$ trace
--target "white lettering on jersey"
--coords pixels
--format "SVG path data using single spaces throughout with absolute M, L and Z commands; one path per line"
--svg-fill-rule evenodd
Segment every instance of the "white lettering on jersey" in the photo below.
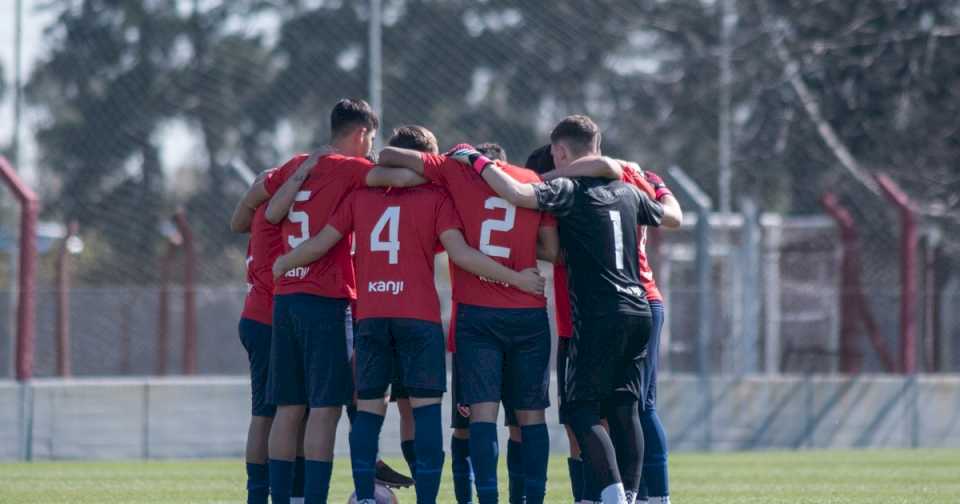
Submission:
M 393 295 L 398 295 L 404 291 L 404 281 L 394 281 L 372 281 L 368 283 L 368 292 L 375 293 L 389 293 Z
M 304 279 L 308 273 L 310 268 L 308 267 L 297 267 L 290 270 L 285 273 L 284 277 L 288 278 L 292 278 L 300 280 Z
M 482 281 L 487 283 L 491 283 L 505 287 L 510 287 L 510 285 L 506 283 L 491 279 L 478 275 L 476 276 Z
M 616 288 L 618 293 L 622 293 L 630 295 L 636 297 L 640 298 L 644 297 L 645 292 L 641 287 L 637 286 L 632 286 L 624 288 L 617 284 Z
M 248 271 L 249 272 L 251 264 L 253 260 L 253 256 L 248 256 L 246 259 L 246 267 Z M 253 288 L 253 284 L 249 283 L 246 283 L 248 294 Z

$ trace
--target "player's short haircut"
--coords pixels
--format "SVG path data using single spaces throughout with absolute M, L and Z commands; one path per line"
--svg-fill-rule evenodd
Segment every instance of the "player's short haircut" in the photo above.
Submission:
M 505 162 L 507 161 L 507 155 L 505 150 L 501 145 L 491 142 L 486 143 L 482 143 L 476 146 L 476 149 L 483 155 L 492 160 L 497 160 Z
M 352 99 L 346 98 L 338 101 L 332 110 L 330 118 L 331 132 L 331 136 L 335 138 L 348 133 L 359 127 L 365 127 L 369 130 L 375 130 L 379 129 L 379 119 L 376 113 L 367 102 L 361 99 Z
M 439 153 L 438 143 L 434 134 L 425 127 L 417 125 L 405 125 L 394 129 L 392 137 L 389 140 L 388 145 L 395 147 L 416 150 L 422 152 L 427 152 L 435 154 Z
M 538 148 L 531 153 L 527 159 L 525 167 L 541 175 L 555 169 L 554 161 L 551 152 L 551 145 L 547 144 Z
M 581 155 L 595 151 L 599 147 L 600 135 L 599 127 L 588 117 L 584 115 L 572 115 L 566 117 L 558 123 L 551 133 L 550 138 L 552 143 L 562 142 L 569 146 L 575 155 Z

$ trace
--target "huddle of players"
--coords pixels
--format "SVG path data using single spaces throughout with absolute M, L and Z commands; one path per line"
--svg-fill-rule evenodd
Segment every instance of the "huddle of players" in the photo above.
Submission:
M 375 167 L 368 159 L 379 122 L 369 105 L 359 100 L 340 100 L 331 114 L 331 151 L 294 158 L 258 179 L 238 206 L 231 227 L 252 232 L 247 258 L 249 291 L 240 326 L 241 339 L 250 356 L 254 412 L 248 440 L 248 502 L 266 502 L 268 488 L 274 502 L 289 502 L 302 422 L 305 502 L 327 502 L 336 429 L 342 407 L 357 402 L 349 436 L 357 502 L 373 502 L 378 441 L 386 408 L 386 390 L 408 394 L 413 418 L 412 450 L 403 450 L 415 480 L 418 503 L 436 503 L 443 460 L 440 400 L 446 389 L 445 351 L 433 268 L 435 253 L 444 248 L 450 257 L 454 305 L 448 346 L 454 351 L 455 402 L 465 406 L 454 411 L 453 470 L 458 503 L 472 501 L 472 473 L 479 503 L 497 502 L 498 439 L 495 421 L 501 401 L 518 429 L 512 429 L 510 450 L 511 502 L 543 503 L 550 445 L 543 415 L 548 399 L 550 340 L 543 280 L 536 271 L 537 258 L 557 263 L 558 325 L 566 335 L 564 280 L 569 278 L 569 304 L 573 314 L 572 338 L 561 346 L 566 363 L 558 363 L 561 413 L 583 462 L 570 461 L 575 502 L 633 502 L 639 488 L 644 458 L 644 438 L 638 401 L 650 398 L 651 366 L 647 347 L 653 323 L 639 254 L 645 234 L 639 226 L 661 224 L 665 209 L 657 200 L 670 195 L 659 179 L 599 155 L 599 130 L 586 116 L 572 116 L 561 121 L 551 135 L 551 144 L 535 152 L 527 164 L 545 175 L 494 160 L 466 144 L 439 156 L 436 139 L 425 127 L 398 127 Z M 663 461 L 661 502 L 667 502 L 663 431 L 656 420 Z M 350 314 L 355 314 L 357 335 L 353 355 L 356 385 L 350 359 Z M 669 211 L 667 222 L 679 218 Z

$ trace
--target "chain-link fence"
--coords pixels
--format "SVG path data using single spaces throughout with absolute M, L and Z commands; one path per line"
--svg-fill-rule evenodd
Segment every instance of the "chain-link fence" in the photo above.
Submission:
M 25 136 L 38 155 L 18 163 L 33 176 L 42 204 L 41 220 L 65 228 L 76 219 L 83 250 L 68 256 L 67 322 L 74 375 L 177 373 L 184 369 L 184 271 L 184 246 L 172 244 L 169 220 L 181 208 L 194 235 L 197 368 L 200 373 L 242 373 L 246 365 L 235 327 L 242 300 L 245 236 L 230 234 L 226 220 L 247 183 L 240 174 L 266 169 L 328 138 L 327 112 L 338 97 L 366 97 L 381 109 L 385 137 L 393 126 L 417 122 L 436 132 L 442 148 L 460 141 L 497 141 L 519 165 L 564 114 L 587 113 L 602 126 L 604 152 L 660 172 L 678 164 L 716 201 L 731 200 L 733 212 L 715 215 L 709 248 L 712 304 L 710 338 L 701 343 L 694 228 L 660 234 L 653 262 L 668 301 L 663 367 L 676 372 L 699 371 L 703 352 L 713 373 L 889 371 L 883 353 L 901 363 L 899 218 L 895 209 L 870 180 L 886 170 L 912 197 L 919 224 L 913 332 L 920 371 L 956 371 L 960 365 L 960 322 L 950 308 L 960 302 L 960 281 L 956 273 L 960 147 L 948 139 L 955 124 L 960 56 L 957 2 L 914 2 L 896 7 L 879 0 L 803 10 L 801 2 L 568 0 L 553 2 L 387 0 L 369 1 L 98 2 L 38 3 L 49 23 L 40 55 L 24 78 Z M 42 235 L 36 291 L 36 376 L 56 375 L 61 282 L 57 274 L 65 231 Z M 17 232 L 16 205 L 4 194 L 0 224 L 0 376 L 12 376 Z M 853 219 L 859 259 L 846 271 L 851 247 L 819 201 L 830 190 Z M 723 162 L 731 170 L 733 195 L 724 194 L 717 176 Z M 740 197 L 756 201 L 759 217 L 743 218 Z M 733 17 L 732 32 L 720 33 L 724 5 Z M 371 6 L 379 6 L 381 24 L 372 24 Z M 731 156 L 721 159 L 721 139 Z

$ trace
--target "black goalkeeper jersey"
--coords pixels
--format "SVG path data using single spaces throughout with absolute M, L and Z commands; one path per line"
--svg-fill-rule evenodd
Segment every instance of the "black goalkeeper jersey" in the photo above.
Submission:
M 558 216 L 560 239 L 568 269 L 570 300 L 575 321 L 584 316 L 600 317 L 618 314 L 649 316 L 650 310 L 645 291 L 640 280 L 638 260 L 638 225 L 660 226 L 664 207 L 632 185 L 606 179 L 588 178 L 569 179 L 560 178 L 534 185 L 539 208 Z

